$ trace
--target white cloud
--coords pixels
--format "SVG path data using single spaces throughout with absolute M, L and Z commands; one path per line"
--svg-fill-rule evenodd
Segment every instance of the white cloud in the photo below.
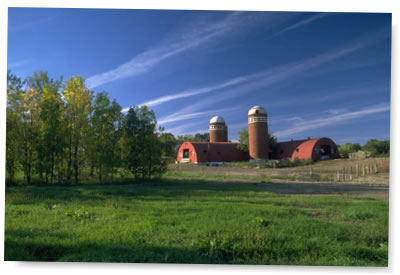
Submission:
M 390 107 L 389 104 L 379 104 L 381 105 L 370 106 L 362 110 L 343 113 L 331 116 L 323 117 L 315 118 L 317 119 L 304 120 L 298 123 L 295 127 L 291 127 L 285 130 L 278 131 L 274 134 L 280 138 L 289 136 L 294 134 L 304 132 L 313 129 L 317 129 L 336 124 L 342 122 L 351 120 L 363 117 L 372 114 L 390 111 Z
M 32 62 L 32 59 L 30 58 L 26 59 L 20 60 L 14 62 L 8 63 L 8 69 L 14 69 L 20 67 L 24 65 L 26 65 Z
M 185 120 L 191 119 L 199 117 L 203 117 L 207 115 L 215 115 L 219 114 L 233 111 L 239 109 L 236 107 L 232 108 L 218 109 L 199 112 L 184 112 L 181 110 L 167 116 L 165 116 L 159 119 L 158 122 L 159 125 Z M 189 111 L 185 108 L 184 109 L 185 111 Z
M 122 64 L 115 68 L 105 72 L 87 78 L 87 86 L 91 89 L 113 81 L 138 75 L 147 72 L 156 65 L 168 58 L 179 54 L 211 41 L 217 37 L 222 35 L 234 29 L 234 26 L 240 22 L 240 12 L 234 12 L 217 22 L 213 22 L 191 30 L 188 32 L 182 34 L 179 38 L 162 45 L 152 48 L 138 55 L 127 62 Z
M 250 76 L 240 77 L 234 78 L 223 83 L 207 87 L 190 89 L 178 93 L 165 96 L 150 100 L 139 105 L 140 106 L 145 105 L 149 107 L 152 107 L 178 99 L 208 93 L 217 90 L 240 84 L 249 81 L 257 75 L 248 75 Z M 122 109 L 122 112 L 127 112 L 130 107 Z
M 318 67 L 324 64 L 347 55 L 367 45 L 362 40 L 348 47 L 338 49 L 312 57 L 306 60 L 286 64 L 270 69 L 253 74 L 245 76 L 242 78 L 249 80 L 235 83 L 238 86 L 228 90 L 208 97 L 195 103 L 186 106 L 179 111 L 174 113 L 173 116 L 178 116 L 195 111 L 199 111 L 210 106 L 226 100 L 232 98 L 248 93 L 253 90 L 267 87 L 273 84 L 287 80 Z
M 318 13 L 296 23 L 282 30 L 275 35 L 281 34 L 288 31 L 296 29 L 311 23 L 324 17 L 328 16 L 329 13 Z

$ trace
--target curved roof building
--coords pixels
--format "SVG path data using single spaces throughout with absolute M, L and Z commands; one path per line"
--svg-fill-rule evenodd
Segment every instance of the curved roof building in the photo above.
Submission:
M 292 159 L 305 159 L 320 160 L 327 159 L 336 158 L 340 157 L 338 149 L 336 144 L 329 138 L 313 138 L 315 139 L 299 140 L 285 142 L 281 142 L 277 143 L 273 153 L 273 159 L 281 159 L 285 158 Z
M 215 162 L 247 161 L 249 158 L 248 153 L 240 151 L 237 147 L 238 143 L 228 142 L 219 142 L 215 143 L 209 142 L 192 142 L 186 141 L 179 147 L 177 157 L 177 162 L 181 163 L 188 162 L 194 163 Z

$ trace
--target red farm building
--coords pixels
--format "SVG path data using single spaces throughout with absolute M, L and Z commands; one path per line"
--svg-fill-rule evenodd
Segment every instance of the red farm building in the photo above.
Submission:
M 276 160 L 285 159 L 305 159 L 320 160 L 336 158 L 340 157 L 337 146 L 330 138 L 320 138 L 282 142 L 278 143 L 271 153 L 268 147 L 268 137 L 267 114 L 266 110 L 260 106 L 254 106 L 249 110 L 248 115 L 249 153 L 238 150 L 238 143 L 228 141 L 228 128 L 223 118 L 219 116 L 215 116 L 209 121 L 210 138 L 210 142 L 191 142 L 187 141 L 181 144 L 178 150 L 176 161 L 180 163 L 188 162 L 195 163 L 226 162 L 249 161 L 264 161 L 271 157 Z
M 240 151 L 237 147 L 238 143 L 228 142 L 193 142 L 185 141 L 179 148 L 177 156 L 177 162 L 181 163 L 190 162 L 194 163 L 217 162 L 246 161 L 250 159 L 248 153 Z
M 281 159 L 285 158 L 292 159 L 305 159 L 320 160 L 338 158 L 340 157 L 338 149 L 336 144 L 329 138 L 314 138 L 316 139 L 299 140 L 283 142 L 278 142 L 272 154 L 272 159 Z

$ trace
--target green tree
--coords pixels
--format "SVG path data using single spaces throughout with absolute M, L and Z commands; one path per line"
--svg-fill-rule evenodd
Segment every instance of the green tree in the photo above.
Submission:
M 191 134 L 186 135 L 182 135 L 177 137 L 178 144 L 180 144 L 186 141 L 195 142 L 209 142 L 210 139 L 209 134 L 210 133 L 205 132 L 207 133 L 197 133 L 194 135 L 189 135 Z
M 61 140 L 57 140 L 62 134 L 59 133 L 63 128 L 59 126 L 55 127 L 51 121 L 55 121 L 59 123 L 63 120 L 60 118 L 62 107 L 62 102 L 58 93 L 62 84 L 62 78 L 58 79 L 54 79 L 49 77 L 47 72 L 40 72 L 34 72 L 32 76 L 27 77 L 25 81 L 30 89 L 32 89 L 36 91 L 39 112 L 38 114 L 39 118 L 38 129 L 38 139 L 35 143 L 34 151 L 37 157 L 34 163 L 35 170 L 39 173 L 40 179 L 44 178 L 42 173 L 46 173 L 46 182 L 48 182 L 48 176 L 50 176 L 52 182 L 54 175 L 54 171 L 56 159 L 55 158 L 56 153 L 50 150 L 58 150 L 62 144 Z M 54 141 L 49 141 L 44 137 L 49 137 L 50 140 L 55 138 L 58 144 L 54 146 Z M 44 93 L 46 93 L 46 99 L 44 102 L 42 99 Z M 44 116 L 41 113 L 43 109 L 46 113 Z M 44 109 L 42 108 L 42 104 L 46 105 Z M 53 115 L 57 117 L 48 117 Z M 57 156 L 61 153 L 57 152 Z M 53 145 L 49 146 L 51 142 Z M 52 106 L 53 103 L 56 106 Z
M 121 126 L 122 116 L 121 112 L 122 108 L 115 100 L 111 103 L 109 98 L 106 92 L 103 92 L 96 95 L 93 105 L 93 110 L 91 118 L 92 134 L 90 142 L 93 146 L 92 162 L 97 168 L 99 180 L 102 181 L 104 175 L 111 173 L 111 177 L 113 178 L 115 166 L 118 166 L 119 162 L 119 157 L 118 146 L 121 133 Z
M 89 115 L 91 112 L 92 93 L 85 85 L 83 77 L 72 77 L 66 82 L 64 91 L 62 93 L 65 103 L 65 110 L 64 115 L 66 120 L 68 149 L 68 157 L 67 180 L 70 182 L 73 168 L 74 180 L 76 184 L 78 182 L 79 172 L 79 167 L 80 163 L 83 159 L 84 147 L 83 141 L 85 136 L 87 136 L 90 130 L 89 123 Z
M 123 159 L 125 167 L 133 174 L 135 178 L 149 178 L 161 176 L 166 170 L 166 164 L 162 156 L 163 152 L 163 145 L 159 138 L 159 133 L 156 132 L 156 127 L 157 123 L 154 112 L 149 110 L 146 106 L 138 107 L 134 107 L 130 108 L 124 120 L 123 129 Z
M 390 156 L 390 141 L 388 140 L 380 141 L 376 139 L 371 139 L 367 141 L 367 142 L 362 148 L 362 150 L 369 152 L 370 152 L 372 157 Z
M 171 159 L 175 159 L 176 155 L 176 148 L 178 144 L 178 141 L 172 133 L 161 133 L 159 136 L 160 142 L 162 143 L 163 147 L 163 156 L 168 158 Z
M 28 184 L 30 184 L 32 179 L 33 169 L 36 165 L 37 155 L 37 144 L 39 139 L 40 129 L 40 118 L 39 103 L 40 99 L 38 90 L 31 87 L 29 87 L 26 92 L 23 93 L 21 99 L 21 121 L 22 125 L 21 129 L 22 149 L 23 147 L 22 161 L 21 161 L 23 168 L 25 178 Z
M 63 112 L 63 103 L 59 95 L 56 90 L 52 90 L 47 85 L 43 90 L 40 103 L 40 114 L 41 124 L 38 155 L 39 157 L 42 169 L 45 174 L 46 183 L 53 183 L 55 175 L 55 171 L 57 163 L 57 160 L 62 161 L 62 155 L 66 146 L 65 133 L 65 125 L 62 118 Z
M 249 152 L 249 146 L 248 129 L 243 129 L 238 132 L 239 136 L 239 140 L 238 149 L 244 152 Z M 272 152 L 275 148 L 278 142 L 276 137 L 271 133 L 268 133 L 268 140 L 269 150 Z
M 237 147 L 238 147 L 238 149 L 244 152 L 249 152 L 249 142 L 248 133 L 248 129 L 243 129 L 238 132 L 239 138 L 239 143 Z
M 339 146 L 338 147 L 339 152 L 342 157 L 344 158 L 348 158 L 350 153 L 353 153 L 358 151 L 361 150 L 361 147 L 359 143 L 353 143 L 355 144 L 350 143 L 346 143 L 346 144 Z
M 21 145 L 21 131 L 22 127 L 21 122 L 21 96 L 23 92 L 23 81 L 9 71 L 7 73 L 7 98 L 6 121 L 6 165 L 7 179 L 9 183 L 13 183 L 15 179 L 15 174 L 18 168 L 18 164 L 20 160 L 21 150 L 22 146 Z

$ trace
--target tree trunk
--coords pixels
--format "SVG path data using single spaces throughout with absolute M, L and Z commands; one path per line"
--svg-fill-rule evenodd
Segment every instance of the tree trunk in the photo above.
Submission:
M 73 167 L 74 169 L 74 179 L 75 183 L 78 183 L 78 174 L 79 176 L 78 171 L 78 143 L 75 144 L 74 153 Z

